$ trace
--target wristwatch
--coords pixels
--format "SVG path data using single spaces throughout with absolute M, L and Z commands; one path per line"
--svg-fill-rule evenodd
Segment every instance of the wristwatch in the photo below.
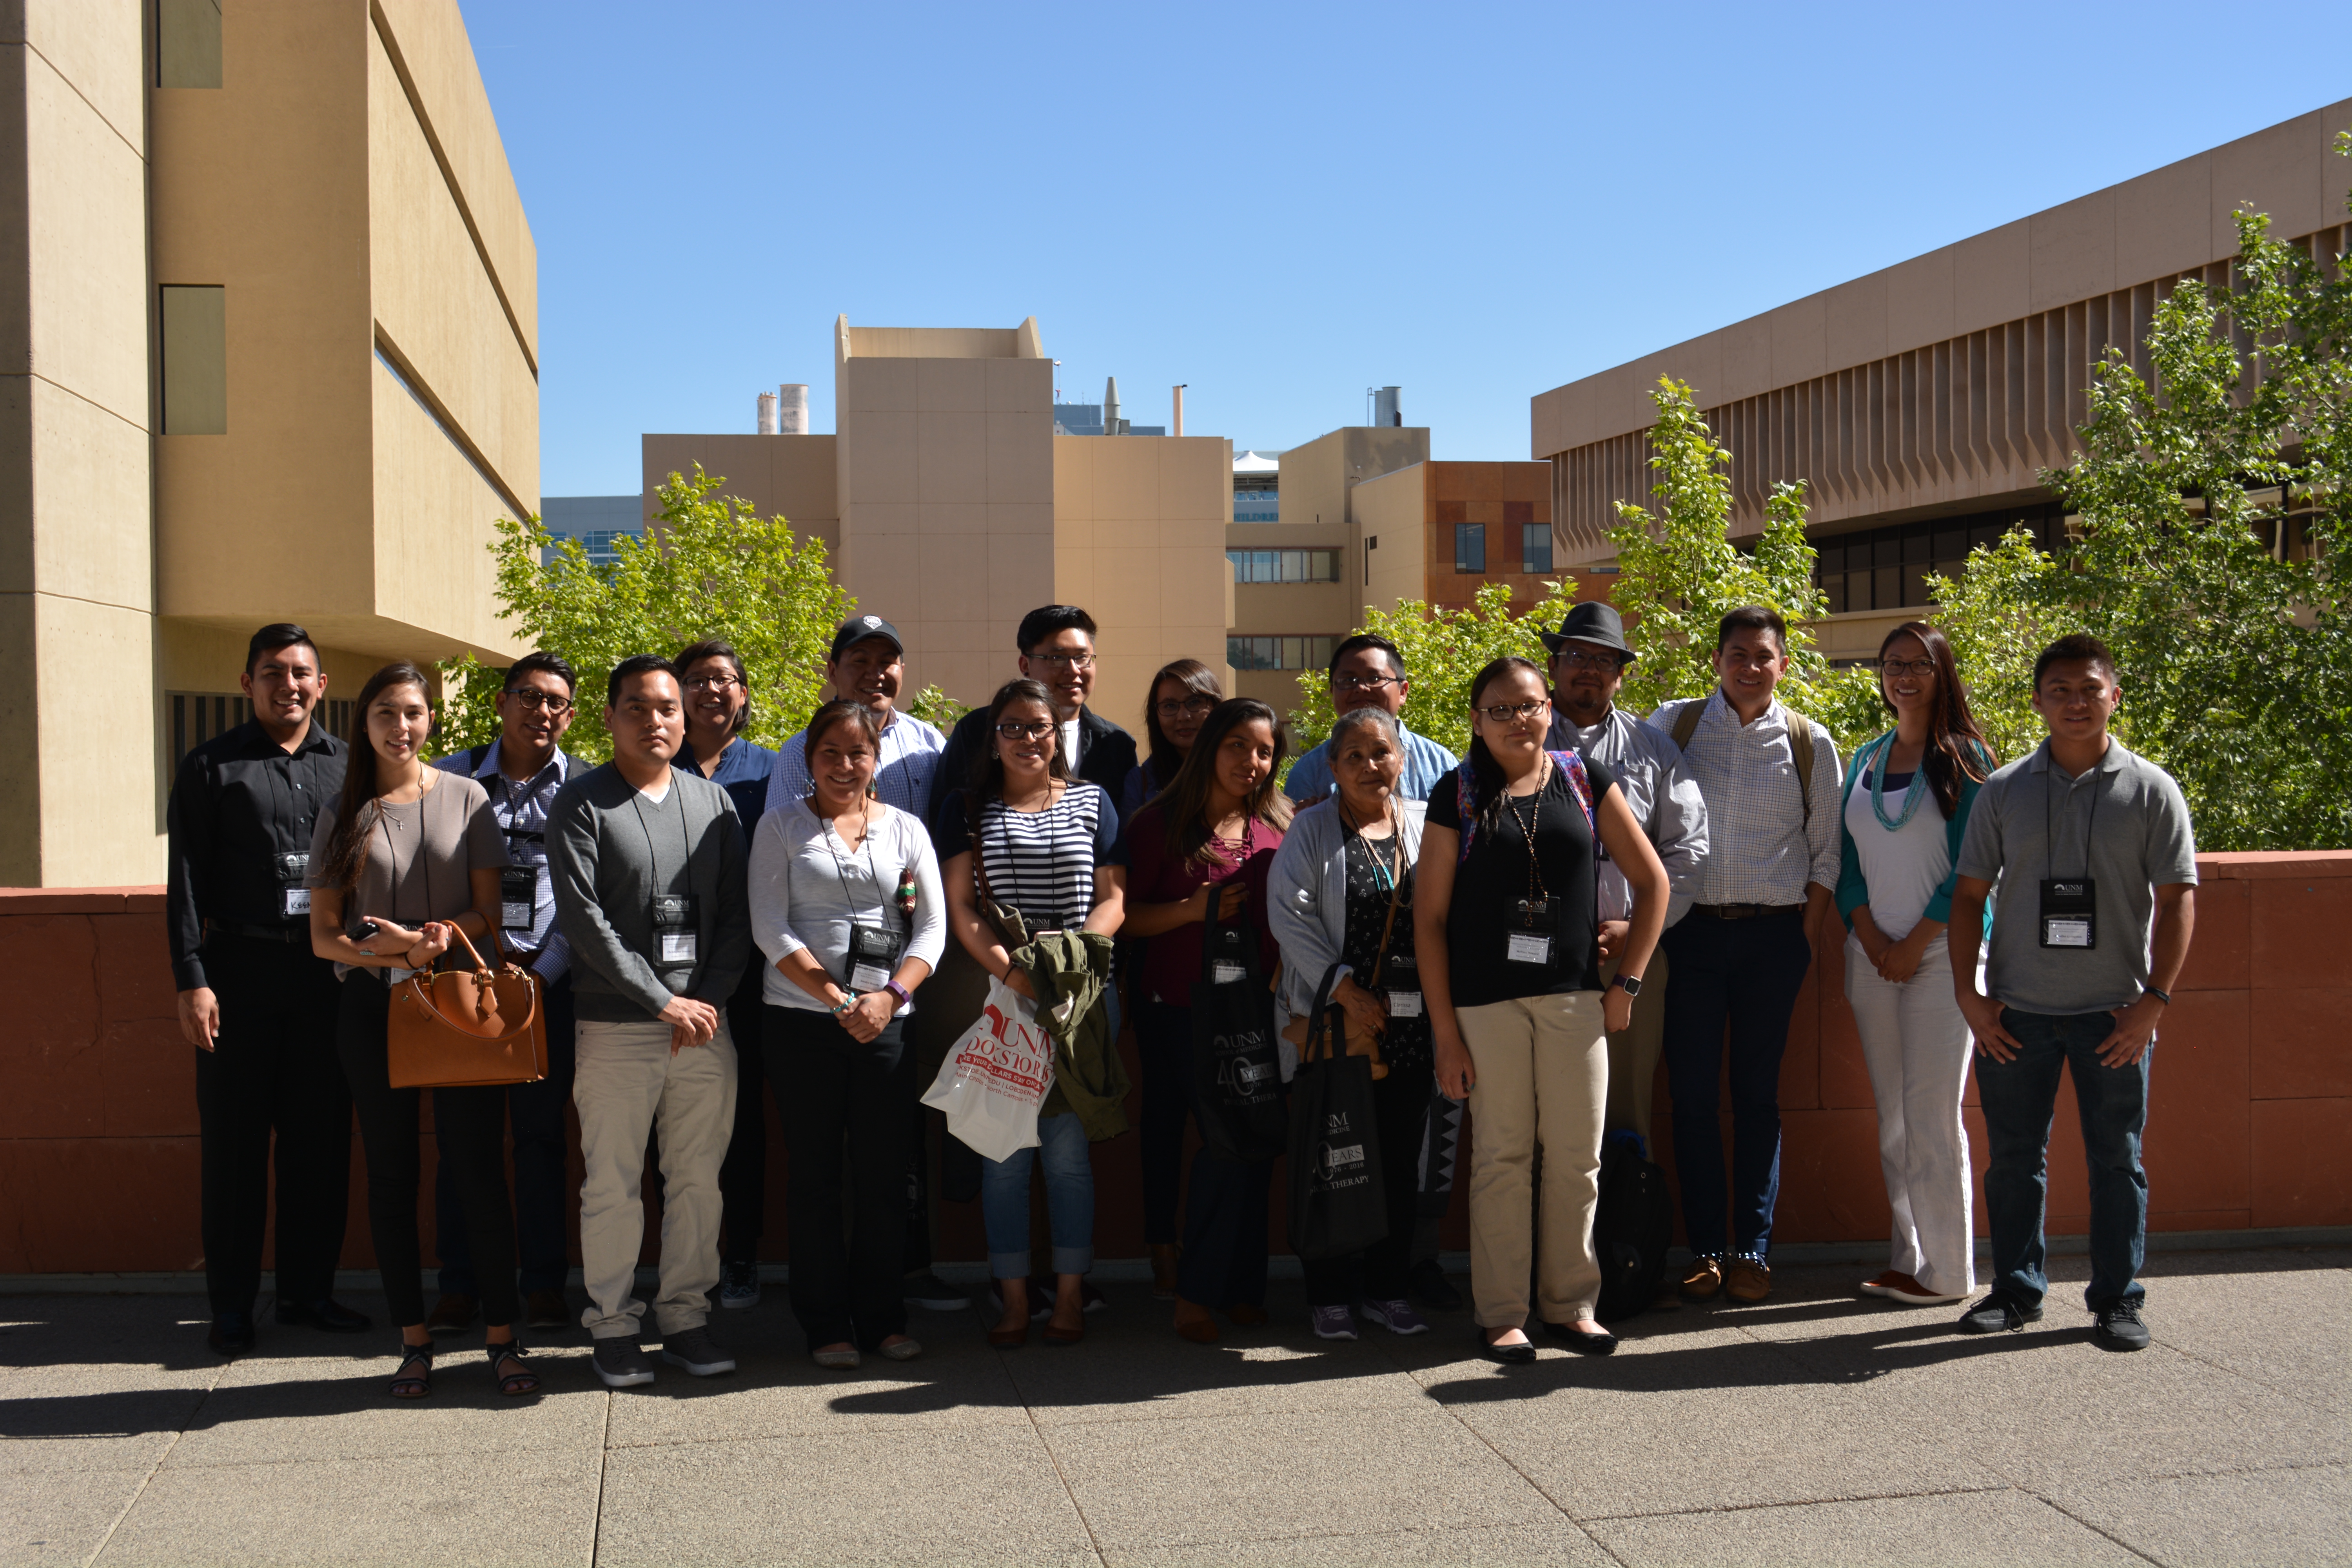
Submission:
M 895 996 L 901 1006 L 911 1005 L 911 994 L 894 978 L 887 982 L 884 988 Z
M 2153 996 L 2160 1002 L 2168 1005 L 2171 1005 L 2172 999 L 2168 993 L 2150 985 L 2144 985 L 2144 994 Z
M 1642 988 L 1642 980 L 1637 976 L 1632 976 L 1620 973 L 1614 978 L 1612 984 L 1625 992 L 1630 996 L 1638 996 Z

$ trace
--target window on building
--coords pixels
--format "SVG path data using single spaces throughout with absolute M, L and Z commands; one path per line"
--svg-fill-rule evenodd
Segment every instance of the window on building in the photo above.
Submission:
M 162 88 L 219 89 L 222 85 L 222 0 L 157 0 L 157 85 Z
M 224 434 L 226 427 L 225 288 L 217 286 L 163 286 L 161 290 L 163 433 L 173 435 Z
M 1261 584 L 1324 582 L 1339 582 L 1339 552 L 1336 550 L 1230 550 L 1226 552 L 1233 565 L 1236 583 Z
M 1278 489 L 1271 485 L 1261 488 L 1236 482 L 1234 497 L 1234 521 L 1237 523 L 1253 522 L 1271 523 L 1279 521 Z
M 1523 570 L 1534 574 L 1549 573 L 1553 568 L 1553 541 L 1549 524 L 1524 523 L 1520 525 Z
M 1957 580 L 1974 547 L 1995 544 L 2013 527 L 2024 527 L 2042 551 L 2056 553 L 2065 549 L 2066 533 L 2063 507 L 2054 504 L 1931 520 L 1816 540 L 1815 581 L 1826 595 L 1829 614 L 1928 607 L 1927 575 L 1932 574 Z
M 1286 670 L 1327 668 L 1338 638 L 1330 636 L 1229 636 L 1227 661 L 1234 669 Z
M 1483 574 L 1486 569 L 1485 527 L 1484 523 L 1456 523 L 1454 527 L 1454 570 L 1462 574 Z
M 166 698 L 174 773 L 189 751 L 251 717 L 251 701 L 241 694 L 168 692 Z

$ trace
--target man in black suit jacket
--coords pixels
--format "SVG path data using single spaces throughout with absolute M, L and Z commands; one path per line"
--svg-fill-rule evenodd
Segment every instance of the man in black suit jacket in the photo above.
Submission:
M 1138 759 L 1134 737 L 1087 706 L 1095 678 L 1095 621 L 1084 609 L 1070 605 L 1049 605 L 1025 615 L 1017 631 L 1020 673 L 1045 685 L 1052 698 L 1064 751 L 1074 774 L 1100 785 L 1116 803 Z M 985 707 L 967 714 L 953 729 L 934 777 L 927 818 L 935 840 L 940 831 L 940 815 L 949 795 L 968 785 L 975 760 L 986 752 Z

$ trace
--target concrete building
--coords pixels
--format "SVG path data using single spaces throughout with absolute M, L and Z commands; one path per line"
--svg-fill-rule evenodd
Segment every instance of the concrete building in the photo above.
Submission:
M 1102 626 L 1095 704 L 1106 715 L 1139 733 L 1150 675 L 1179 656 L 1215 659 L 1232 620 L 1232 584 L 1221 551 L 1231 512 L 1231 443 L 1222 437 L 1057 436 L 1051 373 L 1034 317 L 1013 329 L 855 328 L 843 317 L 835 331 L 836 431 L 830 435 L 645 435 L 642 447 L 647 507 L 667 474 L 701 467 L 727 478 L 726 491 L 827 542 L 836 578 L 866 611 L 889 618 L 908 639 L 910 681 L 937 685 L 963 702 L 982 702 L 1015 672 L 1014 630 L 1026 609 L 1055 602 L 1084 605 Z
M 629 495 L 542 498 L 541 523 L 559 541 L 578 541 L 592 563 L 607 564 L 614 561 L 614 541 L 624 536 L 642 538 L 645 532 L 645 510 L 642 496 Z M 542 563 L 555 555 L 554 548 L 542 552 Z
M 1606 598 L 1612 571 L 1557 566 L 1549 465 L 1531 461 L 1431 461 L 1415 464 L 1360 483 L 1351 500 L 1364 564 L 1363 596 L 1367 604 L 1386 608 L 1413 599 L 1444 611 L 1468 608 L 1483 587 L 1498 583 L 1510 588 L 1513 612 L 1522 615 L 1547 596 L 1551 580 L 1569 579 L 1580 598 Z
M 223 5 L 210 0 L 31 0 L 0 16 L 0 641 L 19 676 L 0 711 L 18 739 L 0 770 L 0 885 L 145 885 L 163 881 L 164 793 L 180 752 L 244 715 L 236 684 L 249 632 L 266 621 L 300 620 L 320 638 L 336 722 L 367 674 L 391 656 L 519 655 L 493 614 L 492 520 L 539 510 L 535 248 L 455 0 Z
M 2147 371 L 2144 337 L 2158 299 L 2184 277 L 2225 283 L 2238 246 L 2232 213 L 2246 205 L 2271 215 L 2273 235 L 2339 255 L 2352 241 L 2343 205 L 2352 164 L 2328 152 L 2334 135 L 2352 125 L 2349 99 L 2224 145 L 1549 392 L 1531 400 L 1532 455 L 1551 464 L 1553 508 L 1567 563 L 1605 560 L 1615 500 L 1647 500 L 1651 390 L 1663 374 L 1691 382 L 1721 443 L 1733 453 L 1734 537 L 1760 531 L 1765 500 L 1776 481 L 1804 479 L 1832 613 L 1817 630 L 1823 651 L 1843 660 L 1874 656 L 1885 628 L 1926 603 L 1923 574 L 1955 570 L 1969 548 L 2021 521 L 2050 542 L 2063 537 L 2063 519 L 2036 475 L 2071 461 L 2093 367 L 2112 344 Z

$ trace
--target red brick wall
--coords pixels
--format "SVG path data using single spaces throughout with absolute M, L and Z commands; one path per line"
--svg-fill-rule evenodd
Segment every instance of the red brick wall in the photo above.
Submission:
M 15 1002 L 0 1037 L 0 1273 L 187 1269 L 200 1266 L 193 1049 L 179 1039 L 164 946 L 161 889 L 0 890 L 0 966 Z M 2352 1225 L 2352 854 L 2201 856 L 2196 942 L 2157 1053 L 2146 1152 L 2155 1229 L 2205 1229 Z M 1800 1001 L 1783 1072 L 1784 1174 L 1776 1237 L 1784 1241 L 1877 1240 L 1887 1227 L 1870 1089 L 1835 955 L 1813 975 Z M 1097 1150 L 1099 1251 L 1115 1258 L 1141 1253 L 1139 1194 L 1131 1135 Z M 2076 1234 L 2087 1226 L 2086 1184 L 2070 1089 L 2063 1089 L 2051 1151 L 2051 1230 Z M 771 1105 L 770 1218 L 763 1253 L 784 1257 L 782 1139 Z M 982 1255 L 976 1204 L 944 1210 L 943 1253 L 959 1258 Z M 371 1265 L 356 1140 L 346 1266 Z M 1969 1110 L 1976 1164 L 1983 1169 L 1982 1124 Z M 1661 1086 L 1657 1147 L 1669 1148 Z M 1281 1249 L 1281 1202 L 1276 1202 L 1272 1241 Z M 1450 1245 L 1462 1245 L 1458 1191 Z

